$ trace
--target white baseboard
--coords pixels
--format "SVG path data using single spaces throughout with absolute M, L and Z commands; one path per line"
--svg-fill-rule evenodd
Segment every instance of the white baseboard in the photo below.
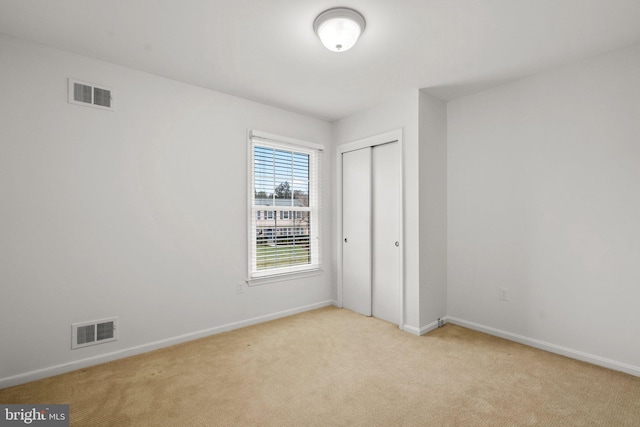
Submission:
M 420 329 L 417 328 L 409 325 L 404 325 L 402 328 L 403 331 L 413 334 L 413 335 L 420 336 Z
M 146 344 L 92 357 L 66 363 L 0 379 L 0 389 L 17 385 L 60 374 L 143 353 L 201 338 L 265 322 L 324 307 L 337 305 L 337 301 L 330 300 L 266 315 L 227 324 Z
M 421 336 L 438 328 L 438 323 L 439 322 L 435 321 L 433 322 L 428 324 L 424 326 L 419 329 L 415 327 L 407 325 L 404 325 L 402 329 L 405 331 L 417 336 Z
M 567 357 L 605 367 L 614 370 L 623 372 L 640 377 L 640 367 L 631 365 L 572 349 L 560 346 L 524 336 L 490 327 L 461 319 L 447 316 L 445 321 L 464 327 L 516 342 L 553 353 L 562 355 Z

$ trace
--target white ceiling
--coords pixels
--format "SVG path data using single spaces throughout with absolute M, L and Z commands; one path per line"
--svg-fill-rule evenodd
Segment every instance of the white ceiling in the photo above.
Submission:
M 117 64 L 330 120 L 338 119 L 381 103 L 400 92 L 421 88 L 447 100 L 587 57 L 640 42 L 640 0 L 346 0 L 342 1 L 308 0 L 0 0 L 0 33 L 34 41 Z M 324 10 L 338 5 L 358 9 L 367 19 L 367 27 L 357 45 L 346 53 L 331 53 L 323 47 L 312 30 L 313 19 Z

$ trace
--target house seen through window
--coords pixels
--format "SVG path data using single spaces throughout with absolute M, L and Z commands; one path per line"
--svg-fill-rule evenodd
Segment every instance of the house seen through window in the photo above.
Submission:
M 250 210 L 249 273 L 250 279 L 317 269 L 320 268 L 320 237 L 318 169 L 320 154 L 318 149 L 256 137 L 254 133 L 250 140 Z

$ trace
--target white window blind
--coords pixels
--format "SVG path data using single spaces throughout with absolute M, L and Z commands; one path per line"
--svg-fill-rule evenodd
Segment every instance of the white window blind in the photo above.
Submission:
M 249 131 L 249 214 L 249 280 L 321 269 L 321 212 L 320 205 L 321 193 L 320 178 L 322 151 L 319 145 L 289 139 L 255 131 Z

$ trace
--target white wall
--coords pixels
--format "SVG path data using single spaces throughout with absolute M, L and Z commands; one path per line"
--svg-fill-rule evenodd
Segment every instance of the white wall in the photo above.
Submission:
M 387 103 L 333 123 L 333 140 L 339 145 L 390 131 L 399 128 L 403 128 L 404 215 L 404 223 L 405 231 L 404 238 L 405 326 L 414 331 L 419 331 L 420 327 L 419 291 L 420 275 L 419 232 L 420 227 L 419 216 L 419 181 L 418 134 L 418 93 L 417 89 Z
M 640 46 L 635 46 L 448 103 L 448 314 L 453 317 L 510 334 L 544 346 L 548 344 L 571 354 L 640 375 L 640 139 Z M 510 302 L 498 301 L 499 287 L 509 288 Z
M 251 128 L 326 145 L 324 189 L 332 189 L 331 160 L 334 156 L 330 123 L 260 104 L 2 36 L 0 40 L 0 332 L 0 387 L 213 332 L 222 329 L 330 303 L 334 299 L 332 214 L 324 214 L 324 275 L 245 288 L 243 294 L 236 294 L 236 284 L 247 279 L 246 226 L 247 129 Z M 120 316 L 120 341 L 70 351 L 70 324 L 99 318 Z M 67 77 L 80 79 L 114 88 L 117 104 L 115 113 L 67 103 Z M 331 191 L 325 191 L 325 213 L 333 212 Z
M 447 170 L 447 110 L 446 103 L 428 94 L 421 91 L 419 95 L 419 123 L 420 229 L 420 324 L 423 332 L 437 326 L 437 320 L 447 315 L 447 259 Z

